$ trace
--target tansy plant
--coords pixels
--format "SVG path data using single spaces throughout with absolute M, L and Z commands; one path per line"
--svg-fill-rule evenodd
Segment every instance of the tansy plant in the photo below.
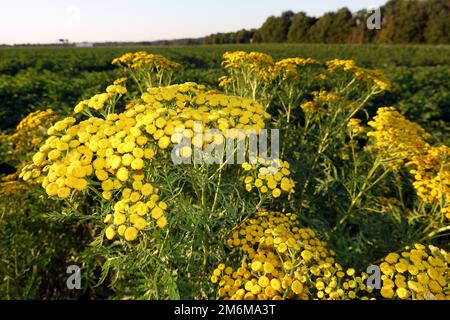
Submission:
M 171 84 L 173 73 L 181 65 L 161 56 L 138 51 L 116 58 L 112 63 L 123 68 L 124 75 L 100 93 L 76 105 L 72 116 L 52 121 L 46 133 L 33 142 L 33 154 L 19 173 L 22 179 L 40 186 L 46 197 L 64 202 L 61 212 L 48 214 L 55 220 L 74 219 L 85 224 L 94 240 L 86 251 L 86 268 L 92 269 L 92 259 L 102 266 L 97 285 L 106 283 L 119 297 L 147 298 L 308 299 L 349 299 L 394 298 L 405 299 L 448 298 L 448 255 L 444 249 L 422 246 L 448 233 L 449 200 L 448 147 L 432 145 L 428 133 L 392 108 L 380 108 L 371 121 L 365 108 L 372 98 L 391 86 L 380 72 L 359 67 L 353 60 L 333 60 L 325 62 L 307 58 L 291 58 L 275 61 L 270 55 L 254 52 L 226 52 L 222 64 L 226 72 L 220 83 L 225 92 L 215 91 L 196 83 Z M 252 138 L 264 136 L 268 129 L 280 129 L 279 152 L 274 152 L 272 142 L 262 154 L 251 152 Z M 365 268 L 372 263 L 378 264 L 383 272 L 381 292 L 368 287 Z M 140 92 L 135 92 L 129 84 L 133 80 Z M 416 243 L 415 249 L 401 250 Z
M 329 226 L 324 230 L 331 242 L 338 247 L 345 244 L 345 237 L 349 238 L 348 245 L 339 250 L 342 256 L 353 262 L 352 255 L 347 252 L 348 248 L 364 252 L 367 256 L 382 255 L 383 249 L 373 246 L 374 236 L 381 244 L 389 239 L 388 230 L 394 228 L 403 244 L 426 241 L 443 236 L 450 230 L 445 218 L 448 213 L 448 154 L 446 146 L 432 147 L 429 141 L 430 136 L 418 125 L 408 120 L 393 108 L 380 108 L 373 120 L 365 124 L 364 119 L 369 118 L 365 108 L 371 98 L 390 88 L 390 83 L 380 72 L 359 67 L 353 60 L 331 60 L 325 63 L 310 59 L 287 59 L 267 64 L 266 69 L 270 76 L 260 71 L 251 73 L 245 70 L 257 70 L 256 53 L 240 53 L 236 55 L 224 54 L 224 65 L 228 75 L 222 83 L 230 93 L 240 90 L 236 83 L 259 83 L 256 96 L 269 106 L 268 111 L 275 115 L 278 126 L 283 126 L 281 153 L 295 164 L 290 170 L 294 172 L 296 185 L 295 201 L 294 205 L 301 217 L 314 222 L 322 216 Z M 247 176 L 246 189 L 251 190 L 256 186 L 259 192 L 266 192 L 267 186 L 257 176 Z M 239 297 L 267 298 L 261 289 L 239 291 Z M 230 62 L 230 56 L 237 60 L 237 56 L 244 57 L 242 65 Z M 410 195 L 409 189 L 412 185 L 417 191 L 418 198 Z M 380 196 L 391 199 L 387 205 L 379 202 Z M 231 288 L 223 285 L 220 292 L 221 296 Z M 408 294 L 401 299 L 417 297 Z M 224 281 L 234 290 L 230 280 Z M 244 65 L 248 60 L 253 61 L 250 66 Z M 412 180 L 408 170 L 414 175 Z
M 156 264 L 151 266 L 154 277 L 158 277 L 162 269 L 168 277 L 175 277 L 173 270 L 185 270 L 180 276 L 197 278 L 208 265 L 210 251 L 219 249 L 211 246 L 219 241 L 221 233 L 249 214 L 256 203 L 269 203 L 281 195 L 282 191 L 290 193 L 294 182 L 288 178 L 287 164 L 276 158 L 281 166 L 265 176 L 281 172 L 268 181 L 271 192 L 262 198 L 255 197 L 244 191 L 243 168 L 231 160 L 226 153 L 220 154 L 218 161 L 211 163 L 203 159 L 185 164 L 183 160 L 193 158 L 195 151 L 208 149 L 221 150 L 226 148 L 225 139 L 232 138 L 248 143 L 246 136 L 238 133 L 250 131 L 257 135 L 265 126 L 270 117 L 259 103 L 253 100 L 206 90 L 204 86 L 193 83 L 188 83 L 163 87 L 150 87 L 148 78 L 143 80 L 148 88 L 138 99 L 129 99 L 123 81 L 117 81 L 103 93 L 81 102 L 74 109 L 75 117 L 62 118 L 47 130 L 49 136 L 32 158 L 32 162 L 22 170 L 21 176 L 24 180 L 40 183 L 49 197 L 63 199 L 71 210 L 80 210 L 80 203 L 90 203 L 87 214 L 93 219 L 97 219 L 97 226 L 105 225 L 96 241 L 97 245 L 116 246 L 119 242 L 128 248 L 129 259 L 145 250 Z M 153 60 L 142 59 L 140 54 L 138 59 L 118 58 L 121 63 L 133 62 L 129 67 L 137 72 L 143 72 Z M 160 297 L 160 289 L 156 287 L 147 295 Z M 116 272 L 121 273 L 125 264 L 117 265 Z M 191 141 L 189 145 L 180 145 L 183 140 Z M 174 153 L 181 162 L 174 162 Z M 146 268 L 146 260 L 141 267 Z

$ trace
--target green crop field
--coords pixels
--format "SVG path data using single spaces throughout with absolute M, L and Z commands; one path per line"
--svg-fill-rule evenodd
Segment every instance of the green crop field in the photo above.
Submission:
M 441 140 L 448 136 L 447 122 L 450 117 L 450 83 L 450 46 L 435 46 L 419 45 L 415 46 L 337 45 L 305 44 L 259 44 L 257 45 L 228 45 L 177 47 L 111 48 L 6 48 L 0 49 L 0 111 L 1 119 L 0 128 L 5 129 L 12 128 L 27 112 L 52 106 L 55 110 L 72 108 L 75 103 L 104 88 L 119 72 L 111 64 L 112 58 L 125 52 L 145 50 L 151 53 L 159 53 L 182 64 L 183 68 L 176 76 L 176 82 L 192 81 L 206 84 L 212 87 L 217 87 L 218 79 L 222 73 L 220 63 L 224 52 L 237 50 L 258 51 L 270 54 L 275 58 L 282 58 L 298 56 L 315 58 L 325 60 L 334 58 L 347 59 L 355 59 L 361 66 L 382 70 L 393 83 L 392 90 L 379 97 L 372 103 L 376 106 L 395 105 L 408 116 L 428 128 L 435 131 Z
M 78 48 L 70 47 L 0 47 L 0 271 L 0 299 L 333 299 L 449 299 L 450 169 L 450 46 L 398 45 L 243 44 L 237 45 Z M 236 164 L 223 154 L 230 139 L 250 148 L 249 131 L 261 138 L 264 129 L 276 129 L 279 136 L 271 136 L 270 152 L 278 142 L 279 152 L 274 159 L 245 153 L 246 160 Z M 66 270 L 71 264 L 81 268 L 81 290 L 71 290 Z M 368 287 L 368 266 L 379 267 L 383 275 L 381 289 Z M 202 160 L 190 162 L 198 150 Z M 232 157 L 240 150 L 232 144 Z

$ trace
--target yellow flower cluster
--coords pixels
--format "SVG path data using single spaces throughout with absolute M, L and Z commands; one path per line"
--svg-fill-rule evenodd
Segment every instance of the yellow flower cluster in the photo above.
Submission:
M 325 104 L 330 103 L 337 100 L 338 98 L 339 97 L 335 94 L 322 89 L 323 90 L 318 91 L 314 91 L 313 94 L 314 98 L 314 102 L 315 102 L 319 104 Z
M 423 153 L 413 156 L 412 161 L 407 165 L 412 165 L 415 167 L 410 172 L 416 178 L 413 184 L 419 196 L 425 203 L 438 203 L 441 201 L 450 202 L 450 148 L 446 146 L 440 146 L 438 147 L 429 147 L 426 153 Z
M 88 187 L 86 177 L 93 173 L 93 168 L 91 164 L 93 156 L 93 152 L 85 145 L 91 135 L 87 131 L 88 126 L 94 133 L 97 128 L 93 123 L 93 119 L 84 121 L 79 125 L 73 125 L 77 119 L 69 117 L 64 119 L 48 129 L 49 137 L 32 158 L 33 164 L 25 167 L 22 171 L 20 177 L 27 181 L 31 178 L 36 178 L 37 172 L 46 176 L 42 179 L 42 184 L 49 196 L 54 196 L 58 195 L 61 198 L 67 198 L 70 194 L 70 189 L 84 190 Z
M 19 172 L 19 178 L 20 178 L 28 183 L 33 184 L 42 184 L 43 178 L 44 178 L 42 175 L 42 171 L 47 169 L 49 169 L 44 167 L 35 165 L 33 162 L 29 162 L 31 163 L 26 163 Z
M 168 59 L 161 55 L 155 54 L 150 54 L 141 50 L 140 52 L 131 53 L 127 53 L 117 58 L 113 59 L 112 64 L 119 66 L 122 66 L 133 69 L 138 69 L 144 67 L 151 67 L 155 68 L 157 72 L 164 70 L 168 71 L 173 70 L 180 68 L 180 64 L 179 64 Z
M 261 70 L 266 69 L 273 66 L 273 61 L 272 57 L 266 54 L 258 52 L 252 52 L 236 51 L 234 52 L 228 52 L 224 53 L 223 58 L 222 64 L 225 69 L 234 69 L 247 68 L 257 70 Z
M 76 113 L 81 113 L 88 108 L 93 109 L 97 111 L 102 110 L 108 102 L 112 102 L 109 100 L 116 96 L 120 96 L 119 97 L 124 95 L 127 93 L 127 89 L 116 80 L 115 83 L 119 83 L 108 86 L 105 93 L 97 94 L 90 98 L 91 99 L 84 100 L 80 102 L 75 106 L 74 111 Z M 122 78 L 118 80 L 123 82 Z
M 318 106 L 312 101 L 309 101 L 305 102 L 300 105 L 301 109 L 305 112 L 315 112 L 322 111 L 319 106 Z
M 358 135 L 364 132 L 365 131 L 362 125 L 361 124 L 361 120 L 356 118 L 353 118 L 349 120 L 347 124 L 347 128 L 348 128 L 352 136 L 354 135 Z
M 106 102 L 110 99 L 111 95 L 112 94 L 106 93 L 100 93 L 102 94 L 98 94 L 94 95 L 91 99 L 81 101 L 74 109 L 75 114 L 76 113 L 80 113 L 87 108 L 91 108 L 97 110 L 97 111 L 103 109 Z
M 219 78 L 219 86 L 224 87 L 227 91 L 246 97 L 256 99 L 268 107 L 273 99 L 280 99 L 289 123 L 291 116 L 291 111 L 294 105 L 310 86 L 315 79 L 319 80 L 322 87 L 329 86 L 322 82 L 328 80 L 330 86 L 335 88 L 336 84 L 333 80 L 334 71 L 343 69 L 351 73 L 353 79 L 346 85 L 345 89 L 361 85 L 370 90 L 370 94 L 377 94 L 389 87 L 389 83 L 379 71 L 360 68 L 351 60 L 332 60 L 325 64 L 314 59 L 297 57 L 274 61 L 272 57 L 264 53 L 239 51 L 235 52 L 226 52 L 223 57 L 222 65 L 226 70 L 226 75 Z M 306 111 L 316 111 L 317 107 L 311 100 L 301 106 Z M 299 81 L 305 82 L 300 85 Z
M 308 101 L 301 104 L 300 107 L 304 112 L 322 112 L 326 111 L 330 104 L 336 101 L 338 98 L 335 94 L 328 92 L 325 90 L 321 90 L 319 91 L 314 91 L 313 94 L 313 99 L 312 101 Z
M 441 209 L 442 216 L 443 215 L 448 219 L 450 220 L 450 206 L 448 206 Z
M 219 78 L 219 87 L 225 87 L 231 83 L 233 82 L 231 81 L 233 81 L 231 77 L 227 76 L 223 76 Z
M 251 130 L 256 133 L 265 127 L 265 121 L 269 116 L 258 102 L 208 91 L 202 86 L 191 82 L 167 87 L 151 88 L 139 99 L 132 101 L 123 113 L 107 113 L 104 118 L 91 116 L 87 119 L 79 122 L 74 118 L 70 117 L 56 123 L 48 129 L 49 137 L 33 157 L 33 163 L 22 170 L 21 177 L 26 181 L 34 179 L 41 183 L 50 197 L 69 198 L 75 192 L 100 187 L 103 198 L 107 200 L 120 195 L 120 199 L 115 205 L 115 210 L 105 223 L 111 223 L 106 232 L 107 239 L 111 239 L 117 234 L 130 241 L 135 239 L 139 230 L 144 229 L 147 223 L 145 217 L 151 216 L 161 228 L 168 224 L 164 212 L 167 206 L 164 202 L 157 202 L 159 199 L 153 186 L 144 173 L 145 165 L 157 154 L 168 157 L 171 152 L 164 152 L 173 144 L 178 143 L 184 138 L 190 138 L 193 146 L 200 148 L 205 147 L 209 144 L 223 145 L 225 137 L 233 135 L 232 129 Z M 192 154 L 191 145 L 180 149 L 181 156 L 188 157 Z M 208 128 L 217 129 L 217 134 L 211 134 Z
M 390 82 L 384 75 L 381 71 L 377 70 L 362 69 L 362 70 L 355 74 L 356 78 L 364 80 L 375 85 L 381 90 L 383 91 L 388 90 L 392 87 Z
M 156 190 L 152 184 L 148 183 L 144 183 L 144 174 L 137 173 L 133 177 L 132 187 L 123 189 L 121 199 L 114 206 L 114 213 L 105 215 L 104 223 L 109 224 L 105 232 L 107 239 L 112 240 L 117 234 L 123 237 L 128 241 L 132 241 L 136 239 L 139 231 L 144 230 L 148 224 L 147 219 L 148 213 L 155 220 L 156 224 L 159 228 L 164 228 L 168 223 L 164 213 L 168 206 L 164 201 L 158 201 L 159 197 L 155 192 Z
M 297 79 L 300 77 L 300 73 L 299 68 L 304 67 L 310 65 L 318 65 L 322 64 L 318 61 L 310 58 L 302 58 L 296 57 L 298 58 L 289 58 L 280 60 L 275 63 L 273 70 L 273 75 L 276 79 L 276 77 L 280 77 L 284 80 L 291 79 Z
M 403 160 L 410 158 L 415 155 L 423 153 L 427 149 L 429 145 L 426 141 L 430 136 L 421 126 L 416 123 L 409 121 L 394 108 L 390 107 L 384 107 L 378 109 L 373 121 L 369 121 L 368 125 L 376 130 L 367 133 L 367 136 L 373 138 L 373 145 L 367 147 L 366 150 L 369 151 L 381 152 L 384 158 L 391 161 L 390 166 L 395 169 L 405 161 Z
M 263 300 L 296 299 L 341 299 L 368 298 L 359 294 L 370 291 L 363 282 L 367 277 L 366 273 L 358 277 L 354 269 L 345 270 L 335 261 L 334 252 L 326 248 L 326 243 L 318 239 L 313 230 L 299 226 L 296 215 L 276 212 L 260 212 L 257 218 L 245 220 L 233 233 L 227 244 L 232 248 L 239 249 L 244 258 L 241 266 L 235 270 L 231 267 L 221 263 L 213 272 L 210 282 L 219 284 L 218 294 L 220 298 L 229 299 Z
M 58 116 L 54 114 L 52 109 L 48 109 L 46 110 L 33 112 L 29 114 L 17 124 L 16 130 L 13 134 L 6 136 L 8 143 L 11 143 L 14 147 L 16 151 L 22 151 L 24 150 L 31 151 L 42 143 L 45 139 L 47 128 L 51 126 L 55 121 L 60 120 Z
M 127 93 L 127 88 L 119 84 L 114 84 L 107 87 L 106 92 L 110 94 L 116 94 L 123 95 Z
M 448 287 L 450 271 L 449 267 L 450 259 L 450 254 L 443 250 L 431 245 L 427 247 L 420 244 L 415 244 L 411 250 L 406 251 L 399 253 L 389 253 L 384 259 L 380 266 L 382 273 L 382 287 L 380 293 L 384 298 L 391 299 L 397 298 L 401 299 L 420 300 L 446 300 L 450 299 L 450 287 Z
M 251 192 L 255 186 L 263 195 L 269 193 L 275 198 L 280 197 L 283 191 L 289 194 L 294 193 L 295 182 L 290 177 L 289 162 L 280 160 L 281 159 L 268 160 L 258 157 L 252 164 L 247 162 L 242 164 L 243 169 L 252 173 L 252 175 L 247 175 L 244 180 L 246 190 Z
M 223 145 L 225 138 L 244 138 L 244 132 L 250 132 L 259 133 L 265 126 L 265 122 L 270 116 L 258 102 L 244 98 L 228 96 L 214 91 L 206 91 L 204 86 L 193 83 L 188 83 L 181 85 L 176 85 L 160 88 L 152 88 L 142 95 L 142 99 L 150 108 L 144 122 L 146 131 L 158 141 L 159 147 L 165 149 L 171 143 L 178 143 L 184 138 L 190 138 L 193 146 L 200 148 L 206 147 L 208 144 Z
M 333 72 L 339 70 L 343 70 L 347 72 L 353 72 L 353 71 L 358 69 L 358 68 L 355 61 L 353 60 L 346 60 L 335 59 L 328 61 L 326 64 L 328 68 L 329 71 Z
M 416 123 L 409 121 L 397 111 L 393 108 L 379 108 L 373 121 L 367 123 L 375 130 L 368 133 L 368 137 L 373 137 L 373 144 L 366 147 L 366 150 L 380 152 L 391 168 L 395 170 L 401 165 L 405 164 L 409 167 L 413 167 L 409 172 L 414 175 L 413 185 L 422 201 L 429 204 L 436 203 L 440 205 L 442 214 L 448 218 L 450 216 L 446 209 L 450 200 L 450 148 L 444 145 L 437 147 L 430 146 L 426 141 L 430 136 L 425 130 Z
M 351 74 L 352 74 L 355 79 L 367 82 L 368 84 L 377 86 L 381 90 L 388 90 L 391 86 L 390 82 L 388 81 L 380 71 L 375 70 L 371 70 L 359 67 L 354 60 L 344 60 L 334 59 L 327 62 L 327 67 L 330 72 L 334 72 L 338 70 L 342 70 Z

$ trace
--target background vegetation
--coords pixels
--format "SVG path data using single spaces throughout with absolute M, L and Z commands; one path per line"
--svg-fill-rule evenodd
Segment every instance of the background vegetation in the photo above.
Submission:
M 203 43 L 208 44 L 253 43 L 348 43 L 405 44 L 425 43 L 432 44 L 450 44 L 450 3 L 446 0 L 392 0 L 381 6 L 382 20 L 382 26 L 380 30 L 369 30 L 366 25 L 367 18 L 373 13 L 363 10 L 353 13 L 347 8 L 340 9 L 335 12 L 329 12 L 317 18 L 308 16 L 303 12 L 295 13 L 291 11 L 287 11 L 278 16 L 270 16 L 259 29 L 248 30 L 244 29 L 236 32 L 211 34 L 203 39 Z
M 119 71 L 110 63 L 112 58 L 125 52 L 144 49 L 152 53 L 159 53 L 182 64 L 182 70 L 177 73 L 177 82 L 194 81 L 216 88 L 221 71 L 220 61 L 224 52 L 238 50 L 253 50 L 270 54 L 276 59 L 295 56 L 316 58 L 323 60 L 338 58 L 354 59 L 361 66 L 381 70 L 393 83 L 393 88 L 371 102 L 373 112 L 378 106 L 395 105 L 409 118 L 416 121 L 435 134 L 437 139 L 444 141 L 448 133 L 447 123 L 450 118 L 450 85 L 448 81 L 450 74 L 450 46 L 401 46 L 391 45 L 385 46 L 371 45 L 279 44 L 244 45 L 228 45 L 181 47 L 109 48 L 6 48 L 0 49 L 0 129 L 5 130 L 11 129 L 30 111 L 51 107 L 64 113 L 80 100 L 89 97 L 106 86 L 109 80 L 117 76 Z
M 0 48 L 0 128 L 5 133 L 12 133 L 20 120 L 31 111 L 44 110 L 50 107 L 61 116 L 69 114 L 78 102 L 104 90 L 111 81 L 121 76 L 120 70 L 111 65 L 112 58 L 130 51 L 145 50 L 151 53 L 159 53 L 181 64 L 183 68 L 176 73 L 175 83 L 190 81 L 206 84 L 208 88 L 218 88 L 218 78 L 225 73 L 220 64 L 224 52 L 240 50 L 265 52 L 277 59 L 296 56 L 315 58 L 323 61 L 336 58 L 353 59 L 361 66 L 381 70 L 392 83 L 392 88 L 369 100 L 366 107 L 367 114 L 359 115 L 365 119 L 372 118 L 379 107 L 395 105 L 408 119 L 419 123 L 432 135 L 432 143 L 448 145 L 450 92 L 450 46 L 411 45 L 406 46 L 386 45 L 272 44 L 242 44 L 189 47 L 105 48 L 86 49 L 76 48 Z M 173 280 L 177 275 L 166 272 L 156 288 L 146 291 L 157 276 L 144 251 L 102 246 L 94 232 L 98 225 L 94 220 L 95 213 L 87 200 L 82 207 L 68 212 L 57 202 L 48 198 L 41 187 L 30 192 L 25 189 L 17 197 L 11 196 L 6 185 L 2 184 L 0 210 L 0 298 L 125 298 L 129 296 L 173 298 L 188 297 L 195 291 L 201 297 L 211 296 L 212 288 L 203 282 L 199 292 L 192 285 L 196 275 L 184 270 L 187 282 Z M 339 231 L 339 236 L 330 235 L 330 245 L 340 256 L 344 266 L 352 266 L 362 269 L 367 263 L 382 258 L 387 251 L 416 241 L 423 217 L 406 218 L 397 212 L 395 216 L 367 214 L 364 207 L 374 204 L 371 199 L 364 199 L 356 211 L 364 214 L 354 216 Z M 348 152 L 346 137 L 344 133 L 323 157 L 327 159 L 321 172 L 305 171 L 302 165 L 315 165 L 315 158 L 306 160 L 292 151 L 287 159 L 294 163 L 293 171 L 299 181 L 312 181 L 304 195 L 297 195 L 286 209 L 304 210 L 303 204 L 310 206 L 304 211 L 318 213 L 301 217 L 323 237 L 335 219 L 335 210 L 345 211 L 349 203 L 334 166 L 342 168 L 350 164 L 341 164 L 341 152 Z M 83 269 L 83 290 L 69 292 L 65 287 L 65 266 L 78 263 Z M 2 150 L 2 172 L 11 173 L 19 169 L 20 163 L 10 151 Z M 194 246 L 200 248 L 207 236 L 207 227 L 192 208 L 191 214 L 182 217 L 197 224 L 202 235 Z M 394 189 L 396 184 L 392 179 L 374 189 L 378 196 Z M 302 152 L 313 155 L 317 146 L 313 143 L 300 146 L 294 141 L 288 147 L 294 149 L 302 147 Z M 211 271 L 211 266 L 220 261 L 213 257 L 204 262 L 202 278 Z M 371 157 L 361 159 L 361 170 L 370 170 Z M 187 197 L 177 201 L 181 207 L 191 208 L 191 199 Z M 413 201 L 408 197 L 408 208 L 402 208 L 403 212 L 412 212 Z M 303 126 L 300 119 L 292 128 L 292 135 Z M 191 236 L 183 228 L 182 222 L 178 231 L 180 235 Z M 401 185 L 414 195 L 410 182 Z M 21 155 L 22 159 L 32 156 L 32 149 Z M 169 172 L 174 180 L 184 177 L 174 172 Z M 123 264 L 124 256 L 137 263 Z M 180 256 L 171 265 L 182 263 L 184 257 Z M 344 183 L 352 184 L 354 177 L 348 176 Z M 373 244 L 373 250 L 366 250 L 368 242 Z M 324 206 L 316 207 L 318 197 Z M 191 248 L 183 242 L 185 252 Z M 205 255 L 200 255 L 194 259 L 204 259 Z M 220 255 L 227 256 L 220 247 Z M 357 185 L 364 183 L 358 179 Z M 134 277 L 148 275 L 152 277 Z

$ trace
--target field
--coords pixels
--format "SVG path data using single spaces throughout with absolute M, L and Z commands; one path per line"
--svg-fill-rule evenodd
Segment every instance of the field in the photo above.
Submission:
M 450 176 L 449 139 L 450 99 L 450 46 L 413 46 L 257 44 L 177 47 L 113 48 L 0 48 L 0 146 L 2 179 L 0 193 L 0 299 L 33 299 L 102 298 L 113 299 L 213 299 L 217 298 L 262 299 L 446 299 L 450 298 L 449 263 Z M 267 128 L 280 129 L 280 159 L 249 161 L 242 164 L 214 163 L 175 164 L 169 149 L 185 138 L 192 139 L 193 147 L 179 149 L 182 160 L 209 145 L 225 149 L 223 137 L 207 129 L 224 132 L 230 128 L 260 130 Z M 71 290 L 66 284 L 66 268 L 71 265 L 81 266 L 81 290 Z M 383 274 L 381 289 L 367 287 L 369 265 L 379 266 Z M 208 124 L 197 131 L 194 120 Z M 148 54 L 126 55 L 141 50 Z
M 270 54 L 275 58 L 281 58 L 298 56 L 315 58 L 324 60 L 336 58 L 354 59 L 361 66 L 382 70 L 393 83 L 393 89 L 373 102 L 374 106 L 395 105 L 410 118 L 429 128 L 437 128 L 436 132 L 442 140 L 448 133 L 448 127 L 444 122 L 450 118 L 448 105 L 450 100 L 449 96 L 450 46 L 377 46 L 301 44 L 303 45 L 285 44 L 270 45 L 259 44 L 257 45 L 228 45 L 181 47 L 113 48 L 26 48 L 22 49 L 8 48 L 0 49 L 0 99 L 1 129 L 12 128 L 30 110 L 55 106 L 57 110 L 65 108 L 70 110 L 81 98 L 85 98 L 105 87 L 111 79 L 118 74 L 118 70 L 111 64 L 112 58 L 126 52 L 144 50 L 153 53 L 159 53 L 182 64 L 183 68 L 177 75 L 177 82 L 193 81 L 217 87 L 219 77 L 222 73 L 220 64 L 224 51 L 253 50 Z

